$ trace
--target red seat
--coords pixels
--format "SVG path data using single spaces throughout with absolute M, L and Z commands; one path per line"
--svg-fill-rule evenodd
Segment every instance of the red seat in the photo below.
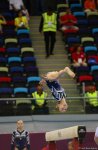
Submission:
M 0 53 L 3 52 L 4 53 L 5 52 L 5 48 L 4 47 L 0 47 Z
M 83 75 L 78 77 L 80 78 L 79 79 L 78 78 L 79 82 L 92 81 L 93 81 L 93 77 L 90 75 Z
M 11 78 L 9 77 L 0 77 L 0 83 L 3 82 L 11 83 L 9 82 L 11 82 Z
M 14 25 L 14 20 L 9 20 L 11 21 L 7 21 L 7 25 Z

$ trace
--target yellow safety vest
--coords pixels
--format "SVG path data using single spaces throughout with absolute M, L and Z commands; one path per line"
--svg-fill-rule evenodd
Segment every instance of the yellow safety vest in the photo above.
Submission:
M 88 100 L 88 101 L 91 105 L 96 106 L 98 106 L 98 102 L 97 95 L 98 97 L 97 92 L 96 90 L 95 92 L 91 93 L 87 92 L 86 95 L 86 97 L 90 98 Z M 96 98 L 93 98 L 94 97 Z
M 47 98 L 47 94 L 48 93 L 44 92 L 40 95 L 36 92 L 35 92 L 33 93 L 32 94 L 33 98 L 37 99 L 36 100 L 36 103 L 40 106 L 42 106 L 44 104 L 45 100 L 46 96 Z
M 46 14 L 48 13 L 43 13 L 44 22 L 43 25 L 43 32 L 51 31 L 56 32 L 57 24 L 56 26 L 57 22 L 57 14 L 56 13 L 52 13 L 52 15 L 50 16 Z

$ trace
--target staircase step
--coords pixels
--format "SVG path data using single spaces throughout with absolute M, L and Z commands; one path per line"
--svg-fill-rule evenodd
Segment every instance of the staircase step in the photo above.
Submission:
M 37 65 L 39 69 L 39 75 L 44 74 L 50 71 L 55 71 L 55 70 L 59 71 L 59 70 L 64 68 L 66 66 L 71 66 L 70 60 L 68 60 L 67 52 L 66 52 L 65 48 L 65 44 L 62 40 L 62 36 L 60 32 L 58 31 L 56 35 L 56 42 L 54 50 L 54 55 L 51 55 L 47 60 L 45 57 L 45 46 L 43 33 L 39 33 L 39 25 L 41 17 L 39 16 L 33 16 L 30 21 L 31 35 L 33 45 L 34 51 L 35 49 L 35 54 L 37 62 Z M 60 79 L 60 82 L 63 88 L 64 88 L 66 92 L 68 97 L 79 97 L 79 91 L 77 89 L 76 81 L 71 78 L 67 75 L 66 75 Z M 71 99 L 68 100 L 69 107 L 67 112 L 63 114 L 81 113 L 84 113 L 83 104 L 83 103 L 80 99 L 76 100 L 71 98 Z M 58 114 L 59 112 L 55 109 L 56 101 L 52 100 L 53 101 L 48 101 L 48 104 L 50 109 L 50 113 L 53 114 Z M 51 96 L 51 92 L 50 91 L 46 86 L 45 90 L 48 94 L 48 96 Z

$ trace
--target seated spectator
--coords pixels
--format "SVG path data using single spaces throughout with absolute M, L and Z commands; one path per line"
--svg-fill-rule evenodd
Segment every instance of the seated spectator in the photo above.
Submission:
M 60 15 L 59 23 L 60 21 L 61 31 L 63 31 L 65 33 L 69 31 L 73 31 L 76 32 L 80 29 L 76 26 L 74 25 L 77 24 L 77 19 L 71 12 L 69 8 L 66 9 L 66 14 L 65 14 L 61 16 Z
M 3 32 L 2 27 L 3 24 L 6 24 L 6 19 L 5 21 L 4 15 L 3 17 L 0 13 L 0 34 L 4 33 Z
M 35 114 L 48 114 L 49 112 L 49 108 L 47 107 L 46 96 L 47 98 L 47 93 L 45 92 L 44 91 L 41 85 L 39 85 L 38 84 L 37 89 L 36 91 L 32 93 L 32 97 L 35 99 L 32 101 L 32 110 L 33 110 Z
M 95 0 L 85 0 L 84 2 L 84 6 L 85 12 L 94 11 L 96 11 L 96 7 Z
M 89 86 L 88 90 L 85 94 L 85 96 L 86 100 L 85 98 L 86 104 L 86 108 L 85 108 L 87 113 L 98 113 L 98 100 L 97 95 L 98 97 L 98 90 L 97 92 L 95 86 L 91 85 L 92 86 Z
M 80 46 L 79 45 L 76 49 L 76 51 L 72 53 L 72 58 L 73 64 L 71 64 L 75 67 L 83 66 L 87 66 L 85 53 L 83 52 L 83 48 Z
M 29 26 L 28 21 L 25 15 L 24 17 L 23 14 L 21 10 L 18 12 L 18 15 L 15 19 L 15 23 L 16 29 L 21 28 L 25 28 L 29 29 Z

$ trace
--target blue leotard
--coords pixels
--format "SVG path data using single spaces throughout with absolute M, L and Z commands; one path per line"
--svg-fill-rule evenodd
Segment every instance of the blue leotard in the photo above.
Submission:
M 51 91 L 52 93 L 52 94 L 56 100 L 60 101 L 61 99 L 66 97 L 66 94 L 64 90 L 61 86 L 59 82 L 56 80 L 52 81 L 46 80 L 47 85 Z

